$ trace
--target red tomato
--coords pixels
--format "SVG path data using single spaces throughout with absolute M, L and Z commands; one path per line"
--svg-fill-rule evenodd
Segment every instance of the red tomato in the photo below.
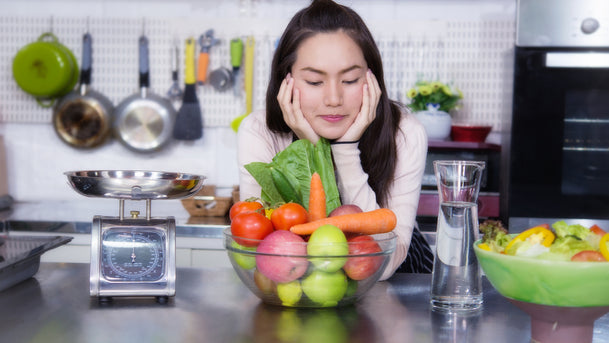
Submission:
M 260 212 L 263 207 L 264 206 L 260 203 L 256 201 L 238 201 L 232 205 L 230 210 L 229 213 L 229 217 L 231 221 L 232 221 L 234 217 L 241 213 L 248 212 L 253 212 L 258 211 Z
M 259 241 L 251 241 L 254 240 L 261 240 L 274 231 L 272 222 L 262 214 L 258 212 L 245 212 L 234 217 L 231 223 L 231 232 L 233 236 L 236 236 L 235 241 L 239 244 L 250 247 L 259 245 Z M 244 239 L 238 239 L 240 238 L 246 238 Z
M 271 215 L 271 220 L 273 225 L 276 230 L 289 230 L 293 225 L 307 223 L 307 212 L 304 207 L 297 203 L 287 203 L 282 205 L 278 208 L 273 211 Z
M 607 261 L 601 253 L 596 251 L 589 250 L 585 250 L 578 253 L 574 255 L 571 259 L 571 261 L 584 262 L 605 262 Z
M 590 226 L 590 231 L 591 231 L 596 234 L 600 236 L 602 236 L 608 232 L 605 231 L 601 228 L 595 224 L 591 228 Z

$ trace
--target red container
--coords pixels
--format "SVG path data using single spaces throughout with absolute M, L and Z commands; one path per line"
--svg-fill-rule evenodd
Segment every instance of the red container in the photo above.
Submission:
M 451 138 L 453 141 L 476 142 L 484 142 L 491 131 L 492 126 L 478 125 L 462 125 L 451 125 Z

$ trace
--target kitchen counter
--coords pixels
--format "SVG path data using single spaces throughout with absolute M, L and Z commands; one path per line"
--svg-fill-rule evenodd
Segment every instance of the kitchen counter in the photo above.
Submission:
M 104 304 L 89 296 L 89 269 L 87 264 L 43 263 L 34 277 L 0 293 L 0 330 L 3 341 L 16 343 L 25 342 L 236 342 L 367 342 L 495 342 L 530 342 L 530 327 L 529 316 L 522 312 L 497 293 L 484 278 L 484 308 L 471 316 L 459 316 L 432 312 L 429 305 L 430 274 L 397 274 L 388 281 L 377 283 L 357 305 L 337 309 L 297 310 L 263 305 L 241 282 L 232 269 L 198 269 L 178 268 L 177 274 L 176 296 L 164 304 L 157 303 L 153 298 L 131 299 L 117 298 L 112 302 Z M 596 321 L 594 343 L 609 342 L 609 314 Z

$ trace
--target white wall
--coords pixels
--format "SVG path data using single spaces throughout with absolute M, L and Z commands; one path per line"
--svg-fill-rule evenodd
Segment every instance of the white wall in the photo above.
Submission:
M 230 128 L 221 124 L 205 128 L 204 139 L 190 143 L 177 142 L 157 153 L 146 155 L 131 152 L 114 140 L 99 148 L 87 151 L 72 149 L 56 137 L 49 119 L 22 122 L 18 120 L 0 121 L 0 135 L 4 136 L 7 153 L 7 164 L 10 195 L 19 201 L 81 199 L 67 185 L 63 172 L 68 170 L 101 169 L 138 169 L 176 171 L 202 174 L 208 177 L 207 183 L 228 189 L 238 182 L 236 159 L 236 135 Z M 227 37 L 244 34 L 277 36 L 295 11 L 306 5 L 309 1 L 249 0 L 220 1 L 215 0 L 183 1 L 152 1 L 148 0 L 112 1 L 97 0 L 65 1 L 0 0 L 0 20 L 17 17 L 64 18 L 69 17 L 118 18 L 162 18 L 170 20 L 172 29 L 178 28 L 183 33 L 199 34 L 211 27 Z M 445 30 L 444 22 L 459 20 L 475 21 L 514 20 L 515 0 L 454 0 L 409 1 L 389 0 L 353 0 L 340 2 L 351 6 L 362 15 L 376 36 L 402 35 L 410 32 L 440 34 Z M 2 51 L 2 45 L 10 44 L 9 29 L 0 23 L 0 60 L 9 61 L 14 51 Z M 10 78 L 10 63 L 1 63 L 0 77 Z M 10 116 L 11 109 L 0 105 L 0 118 Z M 260 99 L 264 89 L 258 89 L 255 108 L 263 105 Z M 501 59 L 510 54 L 502 47 L 496 58 Z M 510 115 L 503 107 L 497 106 L 500 116 Z M 167 80 L 161 80 L 159 89 L 165 89 Z M 10 28 L 10 35 L 24 30 Z M 165 69 L 158 73 L 166 79 Z M 511 80 L 511 73 L 502 76 Z M 470 40 L 475 41 L 480 37 L 472 36 Z M 1 94 L 8 89 L 0 89 Z

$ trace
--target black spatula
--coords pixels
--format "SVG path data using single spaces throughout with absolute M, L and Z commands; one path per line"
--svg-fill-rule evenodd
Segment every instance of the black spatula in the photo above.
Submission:
M 195 41 L 193 37 L 186 39 L 185 54 L 185 89 L 182 104 L 177 115 L 173 133 L 173 138 L 177 140 L 195 140 L 201 138 L 203 134 L 203 127 L 202 114 L 196 92 L 195 59 Z

